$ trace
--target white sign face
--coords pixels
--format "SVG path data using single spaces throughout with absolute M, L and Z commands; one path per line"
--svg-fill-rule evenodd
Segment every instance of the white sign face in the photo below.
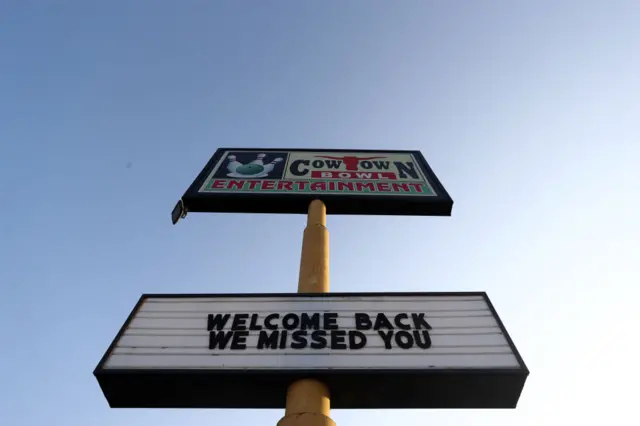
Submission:
M 289 370 L 340 369 L 356 370 L 367 369 L 517 369 L 522 367 L 499 322 L 484 295 L 454 294 L 443 295 L 361 295 L 309 297 L 294 296 L 255 297 L 250 295 L 226 297 L 146 297 L 122 334 L 117 338 L 102 367 L 106 370 L 119 369 Z
M 200 193 L 212 193 L 297 194 L 313 193 L 318 194 L 384 196 L 437 196 L 435 191 L 412 152 L 348 152 L 276 151 L 225 151 L 204 182 L 199 189 Z

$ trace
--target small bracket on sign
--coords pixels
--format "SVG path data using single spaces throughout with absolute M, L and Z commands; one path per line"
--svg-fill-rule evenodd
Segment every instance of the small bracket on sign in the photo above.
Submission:
M 185 218 L 187 215 L 187 210 L 185 207 L 182 199 L 180 199 L 172 211 L 171 216 L 173 226 L 174 225 L 181 219 Z

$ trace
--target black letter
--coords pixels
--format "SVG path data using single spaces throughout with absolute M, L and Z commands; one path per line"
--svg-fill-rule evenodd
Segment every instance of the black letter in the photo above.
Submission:
M 385 348 L 388 349 L 392 349 L 391 340 L 393 336 L 393 331 L 384 332 L 382 331 L 378 331 L 378 332 L 380 336 L 383 340 L 385 344 Z
M 320 317 L 319 313 L 315 313 L 310 316 L 306 313 L 301 313 L 301 329 L 311 329 L 318 330 L 320 327 Z
M 274 319 L 278 319 L 280 314 L 276 313 L 272 313 L 274 314 L 269 314 L 265 319 L 265 328 L 271 330 L 276 330 L 278 329 L 278 325 L 274 325 L 270 322 Z
M 302 349 L 306 347 L 307 345 L 307 339 L 306 341 L 307 332 L 305 331 L 300 330 L 293 332 L 292 337 L 293 342 L 291 344 L 291 348 L 294 349 Z
M 310 348 L 315 349 L 324 349 L 327 345 L 326 335 L 326 331 L 322 330 L 317 330 L 312 332 L 312 343 L 310 344 Z
M 211 331 L 215 328 L 218 330 L 222 330 L 225 326 L 230 317 L 230 314 L 225 314 L 224 316 L 220 314 L 216 314 L 215 317 L 209 313 L 207 321 L 207 331 Z
M 237 331 L 233 333 L 233 337 L 230 348 L 232 350 L 242 350 L 246 349 L 246 338 L 248 337 L 249 333 L 248 331 Z
M 413 313 L 412 316 L 413 321 L 415 325 L 415 328 L 419 330 L 423 324 L 426 329 L 431 330 L 431 326 L 428 324 L 424 318 L 425 313 L 417 314 Z
M 258 324 L 257 323 L 259 315 L 257 314 L 252 314 L 249 329 L 252 330 L 261 330 L 262 328 L 262 326 Z
M 431 341 L 429 333 L 426 329 L 422 331 L 422 335 L 424 338 L 424 343 L 420 338 L 420 331 L 415 330 L 417 331 L 413 331 L 414 338 L 417 345 L 419 347 L 423 349 L 427 349 L 431 347 Z
M 396 315 L 394 319 L 394 322 L 396 326 L 397 327 L 404 330 L 410 330 L 411 326 L 408 324 L 404 324 L 399 320 L 403 319 L 407 319 L 408 321 L 408 315 L 405 313 L 401 313 L 397 315 Z
M 396 161 L 394 164 L 398 170 L 398 176 L 401 178 L 407 178 L 407 174 L 411 176 L 412 178 L 417 179 L 418 179 L 418 174 L 416 171 L 412 162 L 408 162 L 404 164 L 402 162 Z
M 367 330 L 371 329 L 372 325 L 372 323 L 368 314 L 366 313 L 356 313 L 355 315 L 356 329 L 359 330 Z
M 235 314 L 231 329 L 234 330 L 246 330 L 246 325 L 245 323 L 248 318 L 248 314 Z
M 303 176 L 307 174 L 308 170 L 307 168 L 302 169 L 301 171 L 300 166 L 300 165 L 304 165 L 308 166 L 309 164 L 309 160 L 296 160 L 291 163 L 289 170 L 292 175 L 297 176 Z
M 342 330 L 335 330 L 331 332 L 331 349 L 347 349 L 347 344 L 346 346 L 345 339 L 346 331 Z
M 287 330 L 292 330 L 298 328 L 300 322 L 299 318 L 296 314 L 292 313 L 291 313 L 284 315 L 282 322 L 283 327 Z
M 272 331 L 269 335 L 267 331 L 261 331 L 259 335 L 257 349 L 277 349 L 278 338 L 279 336 L 279 331 Z
M 215 349 L 218 345 L 220 349 L 224 349 L 231 339 L 234 333 L 233 331 L 225 332 L 219 332 L 211 331 L 210 334 L 209 345 L 209 349 Z
M 283 330 L 280 337 L 280 342 L 279 347 L 280 349 L 284 349 L 286 348 L 287 338 L 288 332 L 285 330 Z
M 413 339 L 410 333 L 406 331 L 398 331 L 395 337 L 396 343 L 400 348 L 404 349 L 408 349 L 412 348 L 413 344 Z M 401 338 L 405 337 L 406 341 Z
M 367 339 L 365 334 L 359 331 L 350 330 L 348 333 L 349 337 L 349 348 L 353 350 L 356 349 L 360 349 L 364 347 L 367 343 Z
M 324 316 L 324 327 L 322 327 L 326 330 L 336 330 L 339 328 L 337 324 L 337 320 L 338 314 L 336 313 L 325 313 Z
M 374 327 L 374 330 L 378 330 L 381 328 L 393 329 L 393 327 L 389 320 L 387 318 L 384 313 L 378 313 L 376 319 Z

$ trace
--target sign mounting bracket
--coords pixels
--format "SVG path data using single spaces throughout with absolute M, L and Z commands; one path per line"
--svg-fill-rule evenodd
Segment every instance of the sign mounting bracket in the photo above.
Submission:
M 171 217 L 173 225 L 177 224 L 177 222 L 181 219 L 182 219 L 186 218 L 187 214 L 187 210 L 182 199 L 182 197 L 177 203 L 173 210 L 172 209 Z

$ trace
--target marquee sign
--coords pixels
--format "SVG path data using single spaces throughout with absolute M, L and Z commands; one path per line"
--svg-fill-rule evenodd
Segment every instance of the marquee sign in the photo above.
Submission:
M 485 293 L 334 293 L 330 294 L 143 295 L 96 369 L 95 374 L 111 407 L 182 408 L 284 408 L 287 385 L 299 378 L 316 377 L 331 387 L 333 408 L 514 408 L 519 399 L 528 371 Z
M 246 149 L 224 148 L 218 150 L 183 196 L 172 214 L 174 223 L 189 212 L 306 213 L 310 201 L 319 197 L 326 204 L 328 213 L 339 214 L 450 215 L 453 202 L 419 151 L 376 151 L 261 149 Z

